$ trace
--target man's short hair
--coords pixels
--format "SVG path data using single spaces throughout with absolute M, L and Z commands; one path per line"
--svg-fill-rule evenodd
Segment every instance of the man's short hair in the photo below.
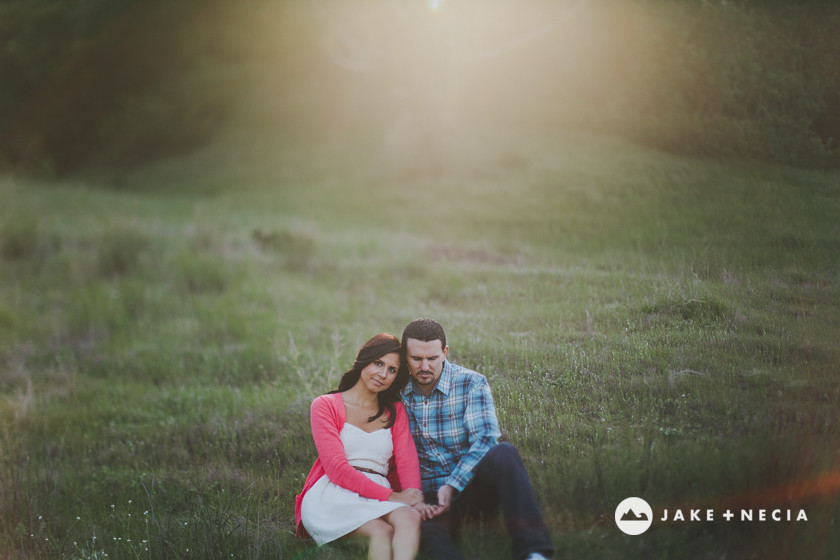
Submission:
M 446 348 L 446 336 L 443 327 L 435 320 L 428 318 L 417 318 L 406 326 L 403 332 L 401 343 L 404 350 L 407 342 L 409 338 L 425 342 L 440 340 L 442 348 Z

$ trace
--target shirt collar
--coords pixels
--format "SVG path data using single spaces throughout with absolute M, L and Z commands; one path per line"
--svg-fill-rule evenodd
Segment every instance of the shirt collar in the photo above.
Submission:
M 451 391 L 453 379 L 452 367 L 448 361 L 444 360 L 442 371 L 441 375 L 435 388 L 445 395 Z
M 452 365 L 446 360 L 444 360 L 441 374 L 435 387 L 432 392 L 433 394 L 435 390 L 439 391 L 445 395 L 451 391 L 453 379 Z M 408 392 L 416 395 L 425 396 L 425 393 L 412 380 L 410 384 L 410 389 Z

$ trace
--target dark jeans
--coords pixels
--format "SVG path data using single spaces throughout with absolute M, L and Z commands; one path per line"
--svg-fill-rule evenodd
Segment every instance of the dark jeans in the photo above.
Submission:
M 522 559 L 532 552 L 540 552 L 549 557 L 554 551 L 548 529 L 542 518 L 529 477 L 517 450 L 510 443 L 501 443 L 492 448 L 477 466 L 474 477 L 464 490 L 456 497 L 449 511 L 431 520 L 424 521 L 421 526 L 421 558 L 432 560 L 464 560 L 453 541 L 464 518 L 501 510 L 505 526 L 512 540 L 513 559 L 518 560 Z M 427 503 L 437 503 L 437 496 L 433 493 L 424 495 Z

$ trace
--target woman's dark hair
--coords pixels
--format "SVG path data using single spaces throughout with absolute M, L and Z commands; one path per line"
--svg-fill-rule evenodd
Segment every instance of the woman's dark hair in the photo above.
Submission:
M 401 400 L 400 391 L 408 384 L 409 374 L 404 359 L 399 339 L 393 335 L 385 333 L 379 333 L 366 342 L 359 351 L 352 368 L 347 371 L 342 375 L 337 390 L 331 391 L 331 393 L 343 392 L 351 388 L 358 382 L 362 370 L 370 363 L 388 354 L 397 353 L 400 357 L 400 363 L 396 377 L 390 387 L 377 394 L 378 412 L 367 420 L 371 422 L 377 419 L 387 410 L 388 414 L 388 420 L 387 427 L 391 427 L 395 421 L 395 410 L 394 403 Z

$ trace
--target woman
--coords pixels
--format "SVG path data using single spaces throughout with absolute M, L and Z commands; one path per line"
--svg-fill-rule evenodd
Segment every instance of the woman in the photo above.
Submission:
M 399 339 L 389 334 L 378 334 L 365 343 L 359 352 L 352 368 L 343 374 L 337 390 L 314 399 L 311 408 L 311 425 L 318 456 L 296 501 L 297 533 L 302 536 L 308 534 L 320 545 L 341 538 L 359 538 L 369 540 L 368 559 L 373 560 L 407 560 L 415 557 L 419 544 L 420 513 L 410 506 L 422 503 L 418 458 L 403 405 L 399 400 L 400 390 L 408 383 L 408 370 L 401 364 Z

